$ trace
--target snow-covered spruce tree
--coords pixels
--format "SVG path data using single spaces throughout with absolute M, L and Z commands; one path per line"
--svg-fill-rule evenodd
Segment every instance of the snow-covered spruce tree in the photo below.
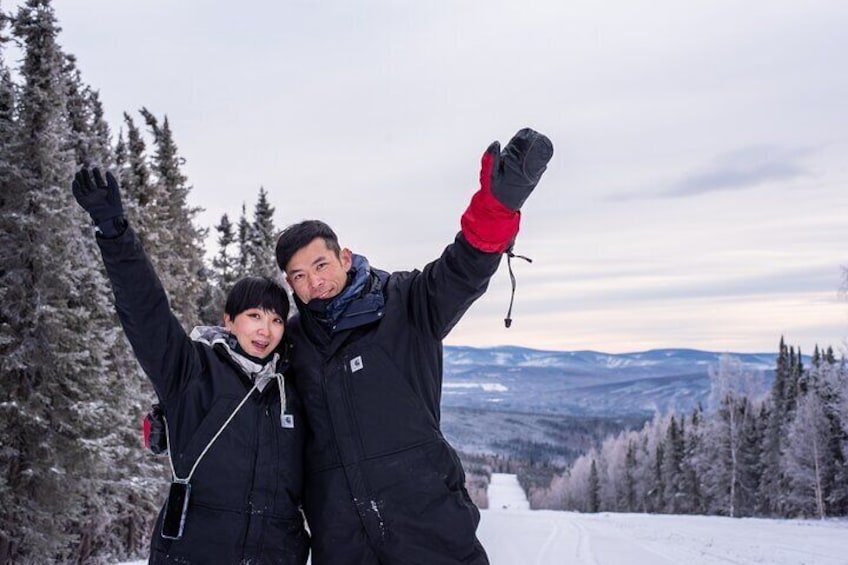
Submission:
M 848 368 L 846 364 L 846 359 L 844 355 L 836 364 L 834 371 L 834 387 L 837 392 L 834 401 L 835 410 L 839 420 L 839 442 L 841 446 L 843 464 L 839 478 L 839 487 L 838 500 L 843 500 L 848 497 L 848 460 Z M 843 516 L 848 516 L 848 501 L 844 501 L 837 512 Z
M 281 279 L 281 273 L 276 264 L 275 254 L 276 234 L 273 221 L 274 207 L 270 205 L 267 196 L 267 192 L 264 187 L 260 187 L 258 199 L 254 208 L 253 219 L 248 235 L 248 245 L 247 252 L 249 273 L 253 276 L 265 276 L 275 279 Z
M 122 134 L 116 148 L 116 167 L 126 213 L 129 221 L 138 235 L 154 266 L 158 271 L 160 267 L 160 257 L 165 255 L 167 251 L 162 241 L 157 226 L 165 221 L 166 213 L 159 209 L 165 199 L 156 192 L 158 187 L 152 183 L 150 169 L 145 151 L 146 147 L 142 134 L 129 114 L 123 113 L 127 136 L 125 142 Z
M 157 209 L 160 213 L 157 218 L 157 247 L 162 250 L 156 268 L 170 299 L 170 306 L 184 326 L 189 329 L 199 323 L 204 297 L 208 296 L 203 244 L 206 231 L 195 226 L 195 219 L 200 209 L 189 205 L 188 198 L 191 189 L 187 184 L 187 179 L 180 170 L 183 160 L 178 153 L 167 118 L 159 125 L 158 119 L 144 107 L 141 112 L 154 138 L 155 151 L 152 157 L 153 183 L 156 187 L 155 193 L 160 202 L 156 202 Z
M 108 127 L 103 118 L 102 105 L 97 94 L 88 86 L 84 84 L 74 56 L 66 54 L 63 70 L 65 80 L 67 113 L 71 134 L 70 142 L 75 153 L 77 162 L 82 164 L 98 166 L 105 170 L 113 167 L 113 155 L 110 143 L 110 135 Z
M 188 190 L 169 191 L 167 182 L 161 182 L 154 173 L 163 168 L 157 165 L 163 157 L 155 157 L 152 167 L 146 151 L 146 143 L 141 132 L 130 115 L 125 112 L 123 116 L 127 136 L 125 141 L 122 134 L 115 150 L 117 171 L 127 216 L 170 296 L 180 293 L 180 283 L 187 275 L 186 265 L 193 264 L 199 269 L 200 275 L 189 289 L 196 293 L 197 309 L 188 320 L 180 317 L 187 328 L 199 321 L 220 323 L 220 320 L 209 320 L 210 310 L 220 297 L 209 283 L 205 265 L 197 266 L 197 245 L 175 245 L 175 241 L 191 240 L 192 229 L 185 229 L 175 234 L 172 228 L 176 217 L 193 219 L 199 210 L 186 208 L 185 196 Z M 170 140 L 170 128 L 159 128 L 156 118 L 143 110 L 146 119 L 150 122 L 155 141 L 164 135 L 164 147 L 169 148 L 167 154 L 175 151 Z M 180 253 L 187 250 L 191 259 L 185 262 L 180 260 Z M 189 308 L 191 297 L 183 297 L 182 310 Z M 178 167 L 182 160 L 176 159 L 171 168 Z M 202 231 L 196 230 L 202 239 Z
M 766 421 L 764 417 L 765 403 L 761 401 L 750 402 L 745 412 L 742 422 L 742 431 L 739 444 L 739 465 L 738 511 L 737 516 L 755 516 L 760 512 L 760 493 L 763 471 L 763 441 Z
M 12 510 L 17 503 L 14 490 L 17 444 L 16 432 L 17 396 L 12 388 L 15 368 L 9 357 L 21 347 L 21 337 L 18 332 L 19 326 L 19 310 L 15 304 L 11 304 L 10 286 L 15 281 L 23 267 L 21 258 L 17 251 L 18 239 L 16 229 L 19 215 L 23 208 L 24 196 L 23 185 L 17 165 L 20 139 L 19 125 L 15 119 L 15 86 L 12 81 L 10 71 L 5 62 L 4 49 L 7 40 L 8 18 L 0 9 L 0 435 L 3 439 L 0 451 L 0 505 L 4 509 L 0 524 L 0 562 L 10 562 L 12 556 L 17 554 L 20 543 L 12 514 Z
M 79 560 L 87 562 L 98 556 L 126 556 L 138 554 L 148 546 L 149 534 L 166 483 L 163 462 L 157 461 L 140 446 L 140 423 L 155 396 L 152 387 L 138 364 L 111 308 L 109 320 L 103 320 L 104 328 L 116 334 L 109 355 L 116 369 L 102 376 L 107 380 L 113 399 L 104 410 L 104 416 L 114 425 L 108 426 L 110 434 L 104 439 L 102 453 L 110 461 L 100 481 L 88 515 L 88 523 L 83 525 L 79 547 Z M 103 109 L 97 94 L 82 82 L 69 56 L 66 72 L 69 121 L 77 164 L 98 165 L 104 169 L 114 169 L 117 161 L 112 152 L 110 130 L 103 117 Z M 92 236 L 89 245 L 99 264 L 99 254 Z M 105 288 L 108 304 L 113 304 L 111 289 Z
M 238 261 L 237 266 L 236 279 L 249 275 L 250 241 L 252 237 L 252 224 L 247 220 L 246 206 L 243 202 L 237 230 Z
M 667 420 L 657 413 L 651 421 L 647 422 L 639 432 L 639 439 L 637 443 L 636 457 L 637 465 L 634 473 L 636 486 L 638 512 L 658 512 L 657 500 L 658 492 L 662 485 L 657 472 L 658 465 L 661 461 L 662 450 L 661 443 L 664 436 L 667 424 Z
M 234 247 L 236 240 L 233 225 L 230 221 L 228 215 L 224 214 L 221 218 L 220 222 L 215 226 L 217 237 L 218 251 L 212 261 L 217 284 L 225 296 L 230 290 L 237 280 L 238 272 L 238 258 L 234 256 Z
M 213 324 L 220 324 L 223 317 L 223 306 L 227 295 L 237 280 L 238 264 L 238 258 L 234 256 L 234 249 L 236 242 L 233 226 L 227 214 L 223 214 L 220 221 L 215 227 L 217 238 L 218 251 L 212 260 L 212 268 L 210 278 L 214 283 L 210 288 L 214 295 L 209 301 L 209 307 L 204 314 L 204 321 Z
M 684 480 L 683 465 L 685 450 L 685 428 L 682 418 L 679 425 L 677 418 L 672 414 L 666 433 L 664 443 L 663 476 L 665 477 L 663 498 L 665 503 L 664 512 L 675 514 L 683 513 L 687 504 L 684 498 L 683 485 Z
M 843 446 L 843 429 L 839 407 L 840 385 L 839 365 L 834 358 L 831 350 L 821 354 L 817 347 L 812 358 L 812 365 L 804 374 L 796 413 L 789 429 L 787 450 L 784 456 L 784 463 L 790 486 L 790 497 L 794 505 L 792 510 L 809 516 L 844 515 L 845 497 L 845 456 Z M 812 503 L 811 492 L 814 496 L 815 508 Z
M 623 477 L 622 494 L 622 511 L 629 512 L 635 512 L 637 508 L 637 504 L 636 479 L 635 475 L 637 462 L 636 457 L 636 440 L 630 437 L 627 442 L 627 448 L 625 458 L 625 465 Z
M 59 29 L 49 0 L 28 0 L 15 15 L 13 33 L 23 46 L 24 56 L 19 72 L 22 82 L 16 104 L 16 141 L 11 157 L 16 166 L 9 192 L 4 194 L 3 225 L 4 246 L 2 276 L 4 341 L 0 371 L 2 378 L 3 471 L 9 496 L 4 502 L 2 561 L 79 560 L 82 530 L 98 501 L 94 500 L 101 477 L 110 464 L 105 446 L 109 444 L 114 413 L 107 407 L 115 400 L 109 382 L 117 370 L 109 354 L 115 340 L 105 282 L 90 242 L 92 232 L 86 217 L 74 202 L 68 186 L 75 170 L 74 138 L 68 112 L 66 60 L 56 40 Z
M 762 457 L 763 477 L 760 487 L 760 511 L 766 515 L 783 516 L 787 512 L 786 493 L 789 487 L 783 471 L 782 456 L 785 445 L 786 432 L 792 416 L 788 400 L 792 394 L 786 391 L 795 386 L 791 380 L 793 371 L 790 362 L 789 349 L 786 345 L 783 337 L 781 337 L 771 392 L 766 402 L 766 410 L 768 414 L 768 420 L 765 428 Z
M 590 469 L 587 492 L 588 498 L 587 512 L 592 513 L 596 513 L 600 511 L 600 483 L 596 460 L 592 458 Z
M 814 368 L 817 383 L 816 392 L 820 396 L 824 411 L 829 423 L 828 449 L 832 463 L 826 474 L 826 497 L 825 502 L 829 515 L 848 516 L 848 453 L 846 453 L 846 440 L 848 436 L 844 431 L 846 423 L 841 408 L 845 396 L 848 391 L 845 375 L 845 359 L 837 360 L 831 346 L 823 353 L 820 365 Z
M 681 466 L 681 477 L 679 485 L 682 501 L 682 512 L 694 514 L 703 514 L 703 497 L 701 491 L 701 479 L 698 473 L 698 461 L 702 437 L 702 428 L 703 412 L 700 404 L 692 413 L 688 421 L 689 423 L 683 430 L 684 451 Z

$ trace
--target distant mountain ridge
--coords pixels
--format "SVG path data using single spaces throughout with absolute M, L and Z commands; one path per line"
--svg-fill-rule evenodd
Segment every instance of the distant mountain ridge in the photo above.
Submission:
M 635 353 L 613 354 L 591 351 L 547 351 L 511 346 L 480 348 L 461 346 L 445 346 L 442 406 L 527 413 L 614 417 L 645 415 L 673 410 L 680 413 L 688 412 L 708 399 L 710 388 L 709 368 L 717 368 L 722 353 L 690 349 L 658 349 Z M 729 353 L 746 367 L 762 375 L 764 393 L 773 378 L 778 353 Z

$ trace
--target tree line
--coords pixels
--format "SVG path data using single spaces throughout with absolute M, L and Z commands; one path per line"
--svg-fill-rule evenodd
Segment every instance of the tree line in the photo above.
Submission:
M 700 407 L 688 415 L 658 415 L 639 431 L 627 431 L 604 441 L 601 446 L 580 457 L 568 470 L 553 479 L 549 487 L 531 492 L 531 502 L 535 508 L 567 509 L 588 512 L 608 511 L 774 517 L 824 517 L 848 515 L 848 372 L 844 356 L 837 360 L 832 348 L 814 350 L 809 368 L 803 365 L 801 352 L 787 346 L 781 338 L 773 385 L 764 395 L 760 376 L 731 356 L 722 356 L 718 367 L 711 371 L 711 400 L 707 409 Z
M 63 51 L 58 40 L 60 31 L 50 0 L 28 0 L 13 13 L 0 9 L 0 439 L 0 563 L 107 563 L 144 554 L 167 479 L 167 465 L 141 448 L 140 422 L 156 397 L 121 332 L 89 219 L 73 200 L 69 183 L 80 166 L 97 165 L 115 172 L 120 181 L 124 206 L 168 292 L 173 310 L 187 329 L 198 324 L 220 324 L 223 298 L 235 280 L 247 273 L 277 276 L 273 251 L 275 231 L 268 194 L 262 187 L 251 218 L 244 204 L 235 226 L 225 214 L 215 228 L 219 250 L 211 261 L 205 260 L 207 230 L 197 226 L 198 209 L 187 201 L 191 190 L 169 122 L 143 107 L 137 114 L 124 113 L 118 140 L 113 141 L 98 92 L 84 83 L 74 56 Z M 13 69 L 6 57 L 11 44 L 20 50 L 21 58 Z

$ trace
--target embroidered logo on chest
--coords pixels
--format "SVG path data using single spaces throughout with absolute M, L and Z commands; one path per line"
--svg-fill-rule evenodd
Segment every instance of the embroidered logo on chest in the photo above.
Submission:
M 358 356 L 350 360 L 350 369 L 352 373 L 354 373 L 364 368 L 362 357 Z

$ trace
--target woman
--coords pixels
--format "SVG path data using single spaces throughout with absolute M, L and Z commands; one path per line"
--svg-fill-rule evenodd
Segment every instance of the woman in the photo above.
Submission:
M 97 240 L 112 287 L 120 320 L 139 362 L 154 386 L 165 413 L 173 482 L 152 535 L 150 563 L 242 563 L 304 565 L 310 545 L 300 510 L 304 430 L 299 401 L 283 375 L 288 363 L 283 337 L 289 305 L 287 293 L 280 285 L 267 278 L 245 278 L 237 283 L 227 297 L 223 327 L 196 328 L 188 337 L 170 309 L 166 294 L 137 237 L 125 219 L 117 181 L 108 171 L 105 181 L 97 168 L 78 172 L 71 187 L 78 202 L 90 214 L 98 233 Z

